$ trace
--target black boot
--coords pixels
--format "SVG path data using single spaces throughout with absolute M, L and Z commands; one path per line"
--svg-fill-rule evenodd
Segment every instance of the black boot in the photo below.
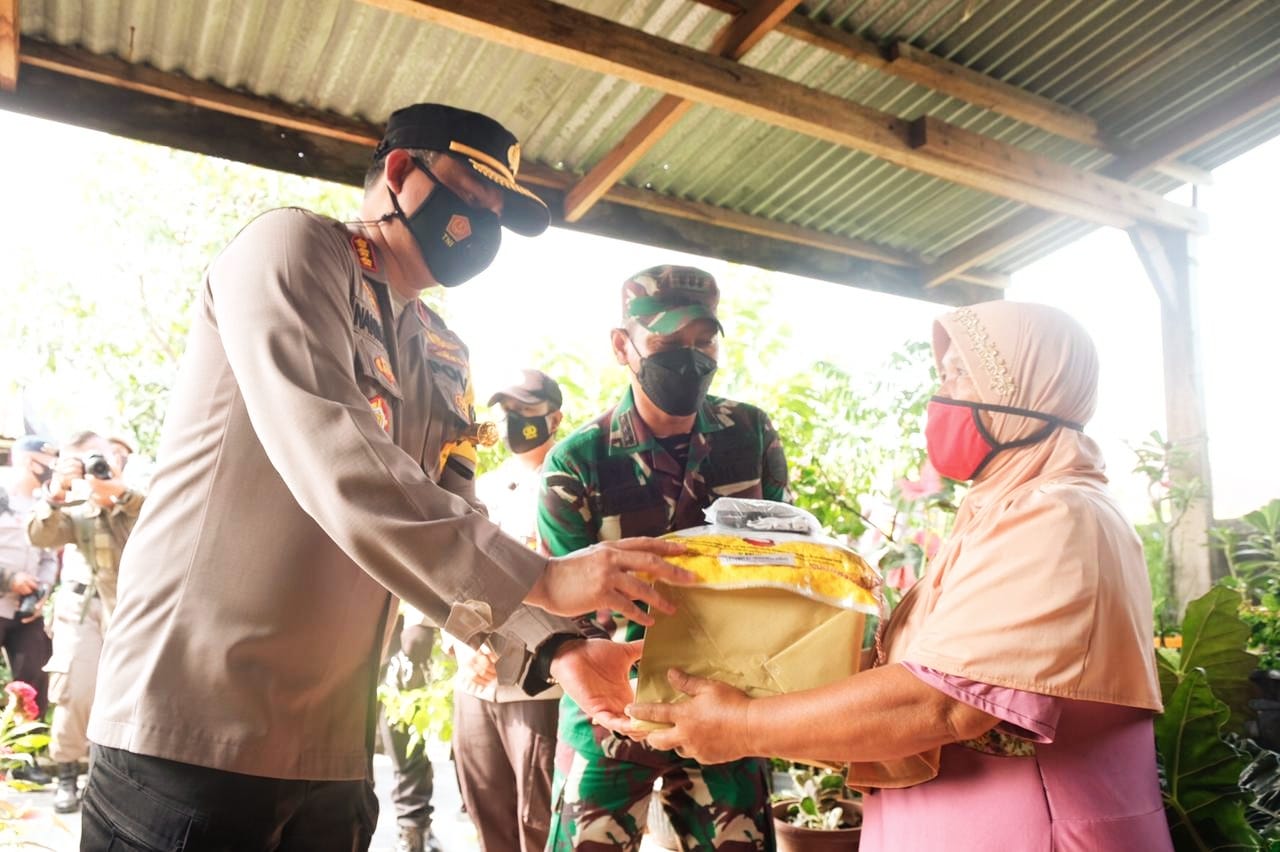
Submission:
M 54 798 L 54 811 L 61 814 L 73 813 L 78 810 L 80 805 L 77 785 L 79 772 L 79 767 L 77 763 L 58 763 L 57 787 Z
M 15 779 L 42 786 L 50 784 L 53 780 L 51 776 L 42 768 L 37 764 L 33 763 L 19 766 L 11 771 L 11 776 Z
M 425 852 L 425 838 L 423 830 L 418 826 L 399 825 L 396 852 Z

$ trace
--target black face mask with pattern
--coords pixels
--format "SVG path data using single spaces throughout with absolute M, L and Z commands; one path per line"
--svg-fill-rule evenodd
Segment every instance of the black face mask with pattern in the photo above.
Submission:
M 694 348 L 667 349 L 648 356 L 640 355 L 640 368 L 635 374 L 644 392 L 657 407 L 669 415 L 681 417 L 695 413 L 704 401 L 718 366 L 716 360 Z M 639 356 L 639 351 L 632 340 L 632 346 Z
M 548 416 L 525 417 L 513 411 L 509 411 L 506 415 L 507 429 L 507 443 L 512 452 L 516 454 L 521 454 L 529 452 L 545 443 L 550 437 L 550 432 Z
M 459 196 L 445 185 L 428 167 L 414 158 L 413 163 L 433 180 L 435 185 L 430 194 L 410 217 L 405 214 L 395 193 L 388 189 L 394 210 L 387 218 L 399 218 L 410 231 L 432 276 L 444 287 L 454 287 L 464 283 L 487 268 L 494 260 L 501 244 L 501 225 L 498 215 L 490 210 L 470 206 Z

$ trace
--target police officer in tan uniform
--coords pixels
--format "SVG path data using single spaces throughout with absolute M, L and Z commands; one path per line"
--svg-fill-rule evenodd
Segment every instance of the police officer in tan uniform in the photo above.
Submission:
M 200 293 L 182 371 L 173 393 L 150 496 L 120 566 L 119 601 L 104 646 L 89 734 L 95 746 L 83 803 L 82 850 L 366 850 L 378 810 L 368 784 L 379 663 L 398 596 L 470 646 L 497 650 L 499 678 L 536 695 L 555 680 L 601 722 L 625 728 L 630 688 L 625 676 L 639 649 L 580 637 L 565 616 L 605 607 L 648 621 L 637 602 L 669 609 L 647 578 L 686 583 L 693 578 L 661 559 L 679 547 L 646 539 L 604 545 L 550 560 L 504 534 L 469 503 L 471 436 L 456 437 L 469 412 L 465 349 L 416 299 L 425 286 L 461 284 L 492 262 L 504 227 L 530 236 L 542 232 L 550 220 L 545 205 L 516 182 L 520 146 L 503 126 L 477 113 L 424 103 L 395 112 L 369 172 L 359 225 L 350 226 L 299 209 L 273 210 L 250 223 L 211 263 Z

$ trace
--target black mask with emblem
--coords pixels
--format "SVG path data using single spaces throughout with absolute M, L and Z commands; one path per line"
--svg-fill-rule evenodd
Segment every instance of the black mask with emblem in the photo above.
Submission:
M 512 452 L 516 454 L 521 454 L 529 452 L 545 443 L 550 437 L 549 419 L 547 415 L 532 417 L 525 417 L 513 411 L 508 411 L 506 415 L 507 429 L 507 443 Z
M 640 368 L 636 373 L 640 386 L 652 402 L 665 413 L 679 417 L 687 416 L 696 412 L 704 400 L 718 366 L 716 360 L 694 348 L 678 348 L 661 351 L 648 356 L 640 355 Z M 638 355 L 640 350 L 631 342 Z
M 388 189 L 395 212 L 385 218 L 399 218 L 410 231 L 432 276 L 445 287 L 456 287 L 483 271 L 493 262 L 501 243 L 501 225 L 498 215 L 490 210 L 470 206 L 459 196 L 451 190 L 424 164 L 414 158 L 413 163 L 433 180 L 435 185 L 430 194 L 411 216 L 405 214 L 395 193 Z

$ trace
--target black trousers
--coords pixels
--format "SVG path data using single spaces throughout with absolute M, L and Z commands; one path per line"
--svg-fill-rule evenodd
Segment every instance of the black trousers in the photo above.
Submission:
M 379 712 L 379 729 L 384 751 L 392 761 L 394 772 L 394 785 L 390 796 L 395 810 L 397 825 L 420 828 L 425 831 L 430 829 L 432 816 L 433 771 L 424 746 L 420 744 L 416 752 L 410 757 L 408 750 L 410 736 L 408 732 L 390 725 L 383 714 Z
M 80 852 L 366 852 L 377 823 L 378 804 L 367 781 L 305 781 L 269 779 L 196 766 L 94 745 L 91 751 L 91 767 L 82 807 Z
M 48 662 L 52 653 L 52 642 L 46 633 L 43 617 L 25 624 L 16 619 L 0 617 L 0 645 L 4 648 L 14 679 L 28 683 L 36 690 L 41 718 L 48 709 L 48 674 L 42 669 Z

